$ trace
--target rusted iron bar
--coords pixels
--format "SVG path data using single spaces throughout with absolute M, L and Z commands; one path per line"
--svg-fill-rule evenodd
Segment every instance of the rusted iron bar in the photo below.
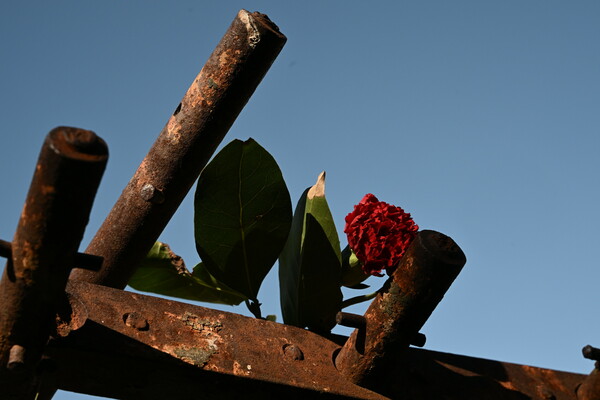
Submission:
M 595 365 L 592 371 L 577 389 L 577 400 L 600 400 L 600 349 L 594 347 L 590 345 L 586 345 L 582 350 L 583 355 L 586 359 L 595 360 Z
M 336 323 L 339 325 L 359 329 L 365 329 L 367 321 L 364 315 L 360 315 L 351 313 L 343 312 L 339 311 L 336 315 Z M 410 341 L 410 345 L 421 347 L 425 346 L 426 340 L 426 336 L 421 333 L 417 333 L 414 338 Z
M 338 355 L 335 360 L 337 368 L 351 381 L 365 387 L 376 388 L 380 377 L 395 364 L 399 362 L 399 357 L 418 333 L 466 262 L 465 255 L 452 239 L 438 232 L 425 230 L 419 233 L 407 251 L 399 265 L 376 298 L 372 302 L 365 314 L 367 328 L 355 330 Z
M 341 311 L 336 314 L 336 323 L 341 326 L 350 327 L 358 329 L 364 329 L 366 326 L 366 318 L 362 315 L 354 314 L 352 313 L 342 312 Z
M 413 348 L 408 348 L 404 354 L 402 360 L 384 374 L 379 383 L 378 390 L 383 393 L 391 393 L 393 399 L 449 400 L 576 400 L 575 390 L 585 377 L 584 375 L 528 366 Z
M 578 400 L 600 400 L 600 366 L 600 362 L 596 362 L 596 366 L 592 371 L 578 387 L 576 392 Z
M 74 270 L 71 278 L 123 289 L 139 263 L 147 253 L 164 228 L 262 79 L 285 43 L 286 38 L 270 20 L 263 14 L 241 10 L 187 92 L 136 172 L 85 252 L 105 258 L 102 269 L 98 272 Z
M 590 345 L 583 346 L 582 353 L 584 357 L 584 358 L 597 361 L 600 361 L 600 349 L 594 347 Z
M 242 392 L 247 399 L 281 398 L 292 399 L 320 398 L 327 399 L 344 399 L 349 398 L 381 400 L 385 397 L 345 381 L 333 365 L 333 355 L 339 345 L 314 333 L 299 328 L 225 312 L 81 282 L 69 281 L 68 292 L 73 311 L 62 314 L 71 316 L 60 322 L 62 338 L 55 339 L 47 354 L 57 362 L 56 374 L 47 377 L 62 389 L 115 398 L 156 399 L 174 398 L 181 399 L 204 398 L 239 399 Z
M 80 268 L 92 270 L 99 270 L 103 262 L 103 258 L 89 254 L 77 252 L 74 257 L 74 268 Z M 0 257 L 7 258 L 12 258 L 12 243 L 4 240 L 0 240 Z
M 333 355 L 340 347 L 327 339 L 308 331 L 281 324 L 245 317 L 239 315 L 79 282 L 70 282 L 68 289 L 72 310 L 59 324 L 62 337 L 52 340 L 45 353 L 57 366 L 44 375 L 45 382 L 50 382 L 65 390 L 120 399 L 195 399 L 202 398 L 239 399 L 242 392 L 247 399 L 283 398 L 290 399 L 383 399 L 388 398 L 349 383 L 333 366 Z M 403 363 L 396 363 L 379 377 L 377 390 L 388 393 L 389 398 L 397 399 L 498 400 L 576 400 L 575 389 L 586 376 L 495 361 L 410 348 L 405 351 Z
M 108 158 L 108 150 L 103 140 L 90 131 L 67 127 L 58 127 L 48 134 L 42 147 L 26 201 L 12 243 L 12 257 L 8 262 L 0 282 L 0 371 L 0 385 L 4 398 L 23 398 L 29 393 L 34 370 L 39 360 L 53 325 L 57 302 L 63 297 L 70 270 L 74 264 L 75 256 L 86 226 L 93 201 Z

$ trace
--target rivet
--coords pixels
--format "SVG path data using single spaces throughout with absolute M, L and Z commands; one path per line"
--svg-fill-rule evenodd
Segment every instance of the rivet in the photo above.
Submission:
M 302 350 L 297 346 L 293 344 L 285 344 L 283 347 L 284 356 L 287 358 L 291 360 L 298 361 L 304 360 L 304 356 Z
M 159 189 L 155 187 L 151 184 L 147 183 L 141 188 L 140 194 L 143 200 L 150 202 L 154 204 L 160 204 L 164 203 L 165 199 L 164 193 Z
M 140 314 L 136 312 L 126 313 L 123 315 L 123 319 L 126 326 L 142 331 L 149 330 L 149 324 L 147 320 Z

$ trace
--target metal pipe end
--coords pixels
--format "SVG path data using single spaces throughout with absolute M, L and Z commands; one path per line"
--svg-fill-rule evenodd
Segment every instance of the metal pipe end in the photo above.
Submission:
M 20 345 L 16 344 L 11 347 L 9 354 L 9 359 L 7 364 L 7 368 L 11 371 L 16 373 L 20 373 L 24 371 L 26 366 L 25 361 L 26 353 L 26 349 Z
M 582 353 L 584 357 L 584 358 L 597 361 L 600 361 L 600 349 L 594 347 L 590 345 L 586 345 L 586 346 L 582 348 Z
M 101 161 L 108 158 L 108 147 L 105 141 L 92 131 L 73 127 L 61 126 L 53 129 L 48 135 L 47 138 L 52 149 L 58 153 L 67 157 L 79 160 Z
M 338 325 L 360 329 L 364 329 L 366 326 L 366 322 L 367 322 L 366 318 L 362 315 L 355 314 L 343 312 L 339 311 L 336 315 L 336 322 Z

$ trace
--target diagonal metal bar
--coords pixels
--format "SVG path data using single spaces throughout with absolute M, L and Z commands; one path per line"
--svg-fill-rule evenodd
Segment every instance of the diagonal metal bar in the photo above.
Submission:
M 4 398 L 13 399 L 30 398 L 33 387 L 34 372 L 49 336 L 58 303 L 63 297 L 70 270 L 74 265 L 78 247 L 82 238 L 96 192 L 108 158 L 108 150 L 103 140 L 90 131 L 60 126 L 49 133 L 42 147 L 28 194 L 11 247 L 12 258 L 8 261 L 0 283 L 0 372 L 0 387 Z
M 90 244 L 85 252 L 104 257 L 104 264 L 99 272 L 74 270 L 70 278 L 123 289 L 139 263 L 147 253 L 170 219 L 242 109 L 264 76 L 285 43 L 286 38 L 265 15 L 241 10 L 192 84 Z
M 355 330 L 336 358 L 336 365 L 348 379 L 357 384 L 370 388 L 377 387 L 381 376 L 395 364 L 399 362 L 398 355 L 408 347 L 463 267 L 466 261 L 465 255 L 452 239 L 438 232 L 425 230 L 419 233 L 384 287 L 371 304 L 365 314 L 365 328 Z
M 600 349 L 587 344 L 582 350 L 583 356 L 588 359 L 595 360 L 594 368 L 577 389 L 577 400 L 600 400 Z

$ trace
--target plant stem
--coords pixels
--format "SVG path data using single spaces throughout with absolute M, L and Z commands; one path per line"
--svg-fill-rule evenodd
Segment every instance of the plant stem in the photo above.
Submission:
M 352 305 L 374 299 L 378 293 L 378 291 L 372 293 L 364 295 L 353 297 L 349 299 L 343 301 L 341 307 L 342 309 Z

